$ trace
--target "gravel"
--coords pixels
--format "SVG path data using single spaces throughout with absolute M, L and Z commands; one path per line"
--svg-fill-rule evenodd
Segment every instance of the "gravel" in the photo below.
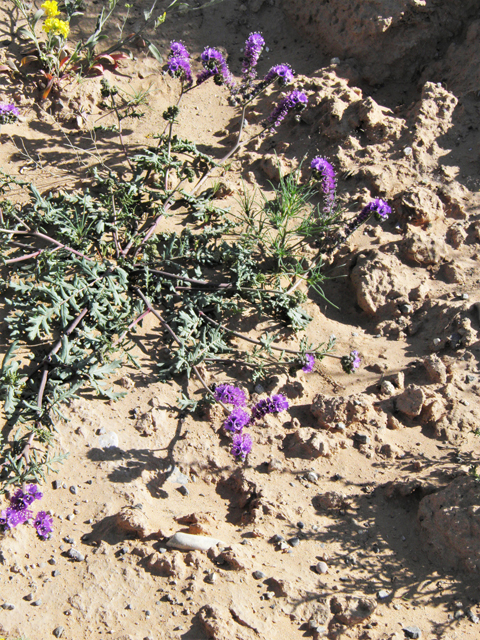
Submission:
M 73 548 L 72 548 L 68 550 L 67 555 L 69 558 L 77 562 L 81 562 L 85 560 L 85 557 L 77 550 Z
M 257 570 L 253 572 L 253 576 L 255 580 L 259 580 L 265 578 L 266 576 L 266 574 L 259 570 Z
M 403 628 L 404 633 L 407 638 L 413 639 L 417 639 L 421 637 L 422 633 L 422 632 L 419 627 L 415 626 L 409 626 Z

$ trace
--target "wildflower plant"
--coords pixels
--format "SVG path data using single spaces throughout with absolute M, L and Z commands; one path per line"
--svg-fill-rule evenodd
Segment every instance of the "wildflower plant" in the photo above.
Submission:
M 161 349 L 156 368 L 160 380 L 196 376 L 204 389 L 206 401 L 220 403 L 227 412 L 225 430 L 232 434 L 232 454 L 243 461 L 251 450 L 252 438 L 244 429 L 267 414 L 288 410 L 288 400 L 280 394 L 261 400 L 248 410 L 245 392 L 227 383 L 210 389 L 204 378 L 203 369 L 234 372 L 238 367 L 249 373 L 252 384 L 281 369 L 313 371 L 315 363 L 328 355 L 341 360 L 345 371 L 354 372 L 360 364 L 356 351 L 345 357 L 333 353 L 335 338 L 313 345 L 302 333 L 311 319 L 301 307 L 306 295 L 298 290 L 301 283 L 321 291 L 323 256 L 344 240 L 351 228 L 336 201 L 336 184 L 331 165 L 317 163 L 302 174 L 302 168 L 280 178 L 269 199 L 244 191 L 236 210 L 221 207 L 206 183 L 224 172 L 229 159 L 253 139 L 275 134 L 290 123 L 290 116 L 306 106 L 309 98 L 300 88 L 281 94 L 294 75 L 288 64 L 275 65 L 261 80 L 255 80 L 261 41 L 250 39 L 241 79 L 235 80 L 221 51 L 207 47 L 201 55 L 202 69 L 194 80 L 190 54 L 182 42 L 172 42 L 164 70 L 179 82 L 179 99 L 164 112 L 165 129 L 155 135 L 157 143 L 131 155 L 125 145 L 126 163 L 121 172 L 94 169 L 88 189 L 41 194 L 35 187 L 0 173 L 0 254 L 5 276 L 0 282 L 8 314 L 6 319 L 11 341 L 0 370 L 0 392 L 8 422 L 7 439 L 0 443 L 0 479 L 3 486 L 40 481 L 59 459 L 52 454 L 63 404 L 86 387 L 113 401 L 125 395 L 108 384 L 108 379 L 126 361 L 136 366 L 131 335 L 147 316 L 155 316 Z M 176 131 L 183 96 L 207 82 L 222 84 L 241 116 L 236 139 L 231 148 L 220 160 L 203 151 Z M 242 140 L 246 112 L 268 86 L 278 92 L 278 104 L 251 138 Z M 255 312 L 271 318 L 271 326 L 255 339 L 234 329 L 235 317 Z M 159 220 L 176 214 L 181 230 L 158 232 Z M 388 215 L 389 206 L 376 200 L 361 217 Z M 15 205 L 6 197 L 12 185 L 25 187 L 26 199 Z M 104 96 L 120 120 L 115 88 L 103 83 Z M 284 346 L 285 331 L 299 337 L 296 348 Z M 38 534 L 48 533 L 48 520 L 38 515 Z M 319 186 L 326 202 L 316 203 Z M 183 397 L 182 407 L 197 403 Z M 317 246 L 317 254 L 311 259 L 311 245 Z

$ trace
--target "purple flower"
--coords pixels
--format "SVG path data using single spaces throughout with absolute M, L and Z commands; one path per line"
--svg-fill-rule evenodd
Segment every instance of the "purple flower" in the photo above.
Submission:
M 278 413 L 287 409 L 289 406 L 287 399 L 282 394 L 277 394 L 269 398 L 260 400 L 252 409 L 252 422 L 263 417 L 264 416 L 269 413 Z
M 246 403 L 246 398 L 245 391 L 239 388 L 232 385 L 225 384 L 221 384 L 216 387 L 214 392 L 214 396 L 216 400 L 222 402 L 233 405 L 236 407 L 243 407 Z
M 313 371 L 315 363 L 315 359 L 313 355 L 308 353 L 307 353 L 305 357 L 305 363 L 301 370 L 305 372 L 305 373 L 309 373 Z
M 380 199 L 375 199 L 367 204 L 356 218 L 352 219 L 345 229 L 345 239 L 362 224 L 368 220 L 373 215 L 375 215 L 376 219 L 380 221 L 386 220 L 391 212 L 391 207 L 384 201 Z
M 277 79 L 280 86 L 285 86 L 293 82 L 294 76 L 293 72 L 291 68 L 288 64 L 281 64 L 272 67 L 263 79 L 261 84 L 265 86 L 269 84 L 273 81 Z
M 183 58 L 188 60 L 190 56 L 188 51 L 185 46 L 181 42 L 177 41 L 172 41 L 170 46 L 171 48 L 171 57 L 178 57 Z
M 252 33 L 245 42 L 245 53 L 242 68 L 242 74 L 245 82 L 254 80 L 256 76 L 256 66 L 261 53 L 265 44 L 265 40 L 260 33 Z
M 248 425 L 250 421 L 250 415 L 245 411 L 237 406 L 230 414 L 223 424 L 224 428 L 228 431 L 236 433 L 240 433 L 244 427 Z
M 356 369 L 360 367 L 361 363 L 361 359 L 357 350 L 353 350 L 350 354 L 341 358 L 341 363 L 343 370 L 347 373 L 354 373 Z
M 44 540 L 48 539 L 53 531 L 53 518 L 43 511 L 39 511 L 37 515 L 34 522 L 34 526 L 39 537 Z
M 193 79 L 189 60 L 187 58 L 179 56 L 173 56 L 169 58 L 167 63 L 168 69 L 168 73 L 173 77 L 178 77 L 184 79 L 187 86 L 193 85 Z
M 244 460 L 250 452 L 252 448 L 252 441 L 251 436 L 247 433 L 240 434 L 233 435 L 233 440 L 232 447 L 231 451 L 232 455 L 240 459 Z
M 27 508 L 20 510 L 10 507 L 0 513 L 0 527 L 6 530 L 13 528 L 25 522 L 29 519 L 33 517 L 33 513 Z
M 44 495 L 40 492 L 39 492 L 36 485 L 31 485 L 27 487 L 26 493 L 20 489 L 14 494 L 10 501 L 11 508 L 17 511 L 21 511 L 26 509 L 29 506 L 37 499 L 41 499 Z
M 15 105 L 11 104 L 6 104 L 0 103 L 0 124 L 4 124 L 9 123 L 16 122 L 20 114 L 19 110 Z
M 311 163 L 311 167 L 314 178 L 318 179 L 322 179 L 322 190 L 329 205 L 328 210 L 331 206 L 335 199 L 336 181 L 335 172 L 332 166 L 325 158 L 319 157 L 315 157 Z
M 271 413 L 278 413 L 288 409 L 289 405 L 288 401 L 285 396 L 281 394 L 277 394 L 272 396 L 271 401 Z
M 223 56 L 219 50 L 210 47 L 207 47 L 201 55 L 201 59 L 205 69 L 197 75 L 197 85 L 198 85 L 204 82 L 209 78 L 213 76 L 216 84 L 221 85 L 225 84 L 232 89 L 235 85 L 233 77 Z
M 294 90 L 284 97 L 268 117 L 266 121 L 269 126 L 270 131 L 272 134 L 275 130 L 284 119 L 290 110 L 300 111 L 304 109 L 308 103 L 308 99 L 305 93 L 297 90 Z

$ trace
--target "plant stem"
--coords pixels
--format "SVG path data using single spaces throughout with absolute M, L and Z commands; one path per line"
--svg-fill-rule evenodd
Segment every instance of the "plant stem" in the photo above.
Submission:
M 4 229 L 0 229 L 0 233 L 5 233 L 15 235 L 22 235 L 33 236 L 47 241 L 54 244 L 59 248 L 63 248 L 68 251 L 88 261 L 92 262 L 93 260 L 87 256 L 76 250 L 63 244 L 44 234 L 40 232 L 36 231 L 25 231 Z
M 149 301 L 138 287 L 134 288 L 138 294 L 147 306 L 150 311 L 155 315 L 162 325 L 168 332 L 179 346 L 184 347 L 184 344 L 179 337 L 175 334 L 173 330 L 158 312 L 154 309 Z M 200 373 L 196 365 L 192 365 L 192 368 L 202 385 L 209 395 L 216 401 L 228 412 L 229 410 L 223 402 L 219 400 L 217 400 L 212 392 L 209 388 L 204 379 Z

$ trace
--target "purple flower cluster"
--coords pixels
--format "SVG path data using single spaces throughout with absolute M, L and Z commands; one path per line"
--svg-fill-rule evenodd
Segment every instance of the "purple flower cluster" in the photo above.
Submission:
M 272 134 L 275 130 L 285 118 L 289 111 L 293 110 L 297 112 L 301 111 L 306 107 L 308 100 L 306 94 L 295 89 L 282 99 L 269 116 L 266 121 L 270 131 Z
M 245 406 L 246 402 L 246 396 L 244 390 L 229 384 L 221 384 L 216 387 L 214 392 L 214 396 L 216 400 L 227 404 L 231 404 L 237 407 L 241 407 Z
M 230 414 L 226 420 L 225 420 L 223 425 L 226 430 L 234 433 L 238 433 L 242 432 L 243 428 L 249 424 L 251 419 L 250 414 L 241 408 L 237 406 Z
M 241 433 L 233 436 L 232 447 L 231 452 L 233 456 L 244 461 L 246 457 L 251 451 L 252 447 L 252 441 L 251 436 L 247 433 Z
M 17 490 L 10 500 L 10 506 L 0 514 L 0 526 L 5 530 L 13 528 L 28 521 L 33 518 L 33 513 L 28 507 L 36 500 L 40 500 L 44 495 L 38 490 L 36 485 L 29 485 L 24 492 L 22 489 Z M 35 518 L 34 525 L 40 538 L 46 539 L 53 530 L 51 517 L 44 512 L 39 512 Z
M 359 368 L 361 364 L 361 359 L 357 350 L 353 350 L 350 354 L 342 357 L 341 359 L 341 363 L 343 370 L 347 373 L 355 373 L 355 370 Z
M 377 220 L 382 221 L 386 220 L 392 211 L 390 206 L 383 200 L 377 198 L 366 205 L 357 217 L 352 220 L 345 228 L 345 237 L 347 237 L 361 225 L 369 219 L 373 214 Z
M 246 41 L 244 58 L 242 66 L 243 83 L 248 83 L 254 80 L 257 74 L 256 70 L 256 66 L 264 46 L 265 46 L 265 41 L 260 33 L 252 33 Z
M 302 371 L 306 373 L 310 373 L 313 371 L 315 364 L 315 357 L 311 354 L 307 353 L 305 356 L 305 362 L 303 368 L 302 366 Z
M 53 531 L 53 518 L 43 511 L 39 511 L 37 515 L 34 522 L 34 526 L 37 532 L 37 534 L 41 539 L 46 540 L 48 539 Z
M 269 398 L 260 400 L 252 409 L 252 422 L 263 417 L 269 413 L 278 413 L 289 408 L 288 400 L 281 394 L 277 394 Z
M 168 72 L 171 76 L 180 78 L 184 81 L 186 86 L 190 86 L 193 84 L 193 80 L 190 63 L 190 56 L 185 46 L 180 42 L 174 40 L 171 44 L 171 52 L 167 64 Z
M 277 79 L 280 86 L 285 86 L 293 82 L 294 74 L 291 68 L 288 64 L 279 64 L 281 65 L 276 65 L 271 68 L 264 78 L 261 83 L 264 86 L 266 86 Z
M 11 104 L 6 104 L 0 103 L 0 125 L 10 123 L 16 122 L 20 114 L 19 110 L 15 105 Z
M 311 161 L 311 166 L 313 177 L 318 180 L 322 179 L 322 190 L 327 203 L 326 210 L 330 210 L 335 200 L 336 182 L 335 172 L 332 166 L 325 158 L 320 157 L 316 157 Z
M 224 84 L 231 89 L 233 89 L 235 85 L 233 77 L 223 56 L 219 50 L 210 47 L 207 47 L 201 55 L 201 59 L 205 70 L 201 72 L 197 75 L 197 85 L 201 84 L 211 77 L 213 77 L 215 84 L 220 85 Z

